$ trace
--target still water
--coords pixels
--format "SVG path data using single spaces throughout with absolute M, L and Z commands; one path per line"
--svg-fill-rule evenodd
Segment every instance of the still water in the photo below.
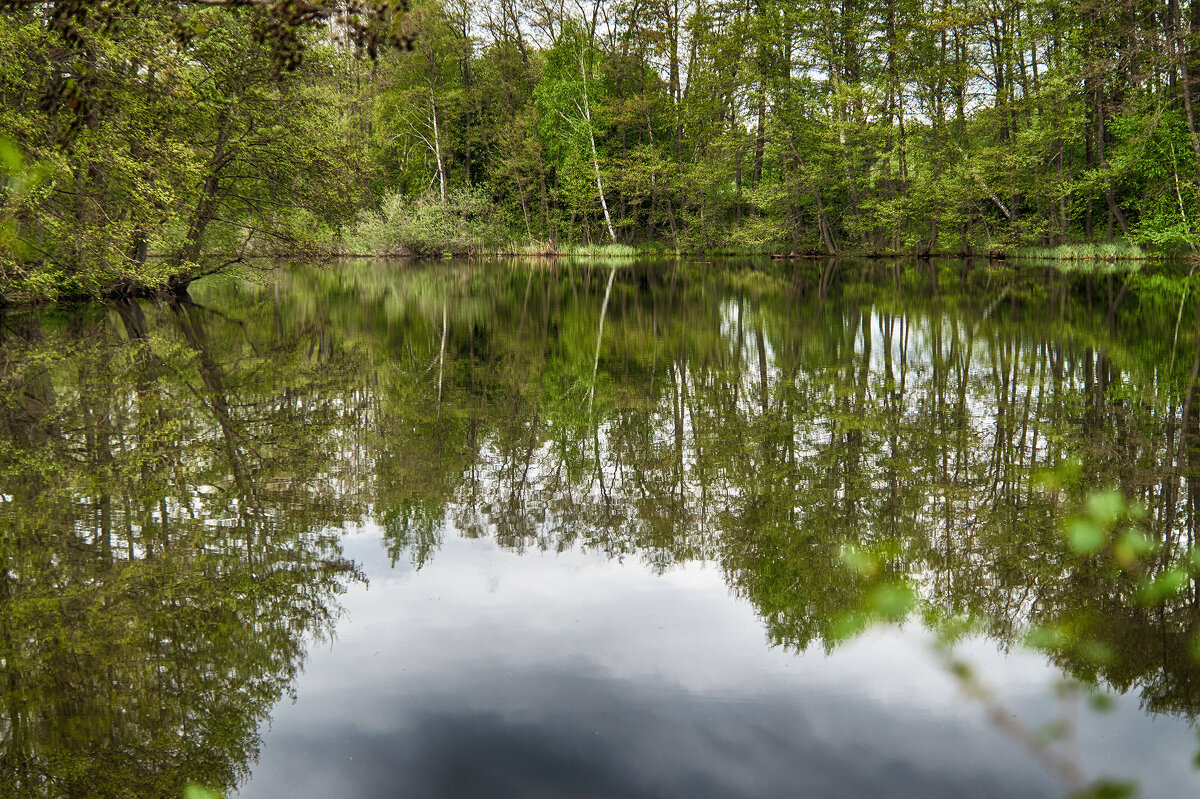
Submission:
M 1200 319 L 1179 275 L 1095 275 L 961 263 L 580 261 L 407 264 L 362 261 L 198 282 L 188 304 L 127 303 L 7 314 L 0 325 L 0 514 L 4 567 L 0 589 L 0 795 L 19 797 L 179 797 L 189 781 L 241 797 L 541 796 L 618 797 L 1058 797 L 1101 778 L 1137 782 L 1142 797 L 1196 795 L 1197 589 L 1188 564 L 1196 523 L 1200 397 L 1193 401 Z M 1111 486 L 1146 512 L 1119 520 L 1145 531 L 1153 549 L 1079 549 L 1069 523 L 1096 490 Z M 1149 581 L 1178 571 L 1183 584 L 1147 600 Z M 968 618 L 973 625 L 948 648 L 934 631 Z M 912 602 L 880 604 L 900 586 Z

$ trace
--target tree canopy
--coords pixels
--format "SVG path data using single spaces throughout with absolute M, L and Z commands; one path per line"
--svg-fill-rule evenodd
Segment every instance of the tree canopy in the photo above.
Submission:
M 1200 138 L 1193 99 L 1200 62 L 1200 2 L 1156 0 L 1098 4 L 1074 0 L 823 0 L 814 3 L 705 1 L 556 3 L 543 0 L 417 0 L 413 3 L 226 0 L 104 2 L 6 0 L 0 7 L 0 137 L 8 181 L 0 217 L 5 242 L 0 290 L 7 299 L 168 289 L 233 259 L 284 252 L 561 251 L 607 245 L 810 253 L 989 253 L 1084 244 L 1191 253 L 1199 236 Z

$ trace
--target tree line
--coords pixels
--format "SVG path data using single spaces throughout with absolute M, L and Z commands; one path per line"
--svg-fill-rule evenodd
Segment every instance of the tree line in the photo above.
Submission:
M 0 12 L 0 289 L 5 299 L 134 292 L 179 286 L 232 260 L 286 252 L 561 252 L 599 247 L 824 254 L 981 254 L 1086 243 L 1124 244 L 1175 252 L 1195 249 L 1200 202 L 1200 142 L 1194 98 L 1200 62 L 1200 2 L 1176 0 L 818 0 L 626 0 L 569 4 L 563 0 L 439 0 L 289 3 L 143 0 L 124 2 L 5 0 Z
M 686 249 L 744 248 L 812 252 L 987 252 L 1025 245 L 1123 241 L 1173 249 L 1194 246 L 1200 146 L 1193 103 L 1200 3 L 1156 2 L 837 0 L 811 3 L 709 0 L 576 4 L 501 0 L 484 7 L 455 2 L 420 9 L 415 57 L 396 61 L 376 90 L 404 100 L 378 122 L 395 152 L 389 184 L 410 197 L 430 185 L 488 185 L 494 199 L 505 200 L 530 238 L 577 242 L 663 242 Z

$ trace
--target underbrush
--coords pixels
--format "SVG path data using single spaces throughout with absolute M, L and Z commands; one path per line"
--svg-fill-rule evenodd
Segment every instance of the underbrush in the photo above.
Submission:
M 412 202 L 398 195 L 389 199 L 382 210 L 362 213 L 345 237 L 345 249 L 354 253 L 386 256 L 405 255 L 436 257 L 447 255 L 471 255 L 502 250 L 511 239 L 509 219 L 484 191 L 474 187 L 450 191 L 444 203 L 438 196 L 428 194 Z
M 1065 244 L 1054 247 L 1029 247 L 1015 248 L 1005 253 L 1009 259 L 1031 260 L 1048 260 L 1078 262 L 1104 262 L 1152 260 L 1162 258 L 1162 253 L 1145 250 L 1136 244 L 1120 243 L 1104 244 Z
M 569 245 L 558 253 L 564 256 L 573 256 L 578 257 L 582 256 L 612 258 L 636 257 L 639 253 L 635 246 L 617 243 L 609 243 L 607 244 Z

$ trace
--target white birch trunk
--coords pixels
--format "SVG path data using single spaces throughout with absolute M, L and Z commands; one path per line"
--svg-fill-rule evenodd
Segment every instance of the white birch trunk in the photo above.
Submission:
M 434 142 L 435 157 L 437 162 L 437 167 L 441 201 L 444 206 L 446 200 L 446 183 L 444 166 L 440 146 L 440 135 L 437 114 L 437 105 L 431 100 L 431 112 Z
M 613 243 L 617 241 L 602 185 L 597 150 L 593 133 L 587 84 L 587 77 L 582 45 L 580 51 L 580 65 L 583 84 L 583 114 L 587 127 L 592 156 L 596 184 L 601 203 L 607 230 Z

